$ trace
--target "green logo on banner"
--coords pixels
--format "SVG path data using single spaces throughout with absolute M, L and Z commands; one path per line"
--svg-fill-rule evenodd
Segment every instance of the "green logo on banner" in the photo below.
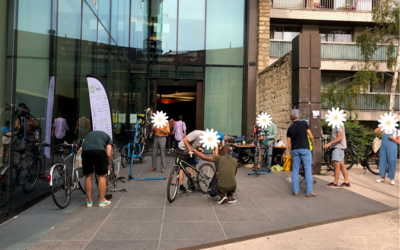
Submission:
M 91 93 L 95 93 L 96 90 L 94 86 L 92 86 L 94 85 L 90 86 L 89 90 Z

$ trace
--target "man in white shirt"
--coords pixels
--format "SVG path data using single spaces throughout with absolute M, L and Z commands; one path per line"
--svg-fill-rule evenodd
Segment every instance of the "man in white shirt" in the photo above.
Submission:
M 56 145 L 62 144 L 65 138 L 66 132 L 67 131 L 69 131 L 69 128 L 67 124 L 66 119 L 62 118 L 62 116 L 61 112 L 59 113 L 58 114 L 58 119 L 57 117 L 54 121 L 54 123 L 52 126 L 52 136 L 55 136 L 56 140 Z

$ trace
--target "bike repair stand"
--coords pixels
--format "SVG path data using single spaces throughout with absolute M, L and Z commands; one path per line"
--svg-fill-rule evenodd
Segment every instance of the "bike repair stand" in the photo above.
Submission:
M 268 138 L 266 135 L 266 141 L 267 155 L 268 159 L 267 157 L 269 168 L 269 170 L 262 170 L 260 171 L 260 175 L 270 175 L 271 173 L 270 157 L 269 152 L 268 142 Z M 256 175 L 256 173 L 250 173 L 247 175 Z M 260 165 L 260 169 L 262 166 L 262 162 Z M 258 166 L 254 166 L 255 169 Z
M 134 178 L 132 175 L 133 162 L 134 158 L 141 158 L 135 154 L 136 142 L 137 133 L 138 127 L 138 119 L 137 119 L 135 131 L 135 134 L 133 147 L 131 161 L 130 172 L 128 177 L 128 181 L 133 180 L 163 180 L 167 179 L 165 177 L 155 178 Z M 140 149 L 140 144 L 139 146 L 139 151 Z

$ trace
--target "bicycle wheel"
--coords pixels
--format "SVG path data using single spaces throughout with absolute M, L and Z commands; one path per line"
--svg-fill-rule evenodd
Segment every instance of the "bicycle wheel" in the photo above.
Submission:
M 167 188 L 167 198 L 170 203 L 172 203 L 175 199 L 178 192 L 179 184 L 179 172 L 180 170 L 178 166 L 175 166 L 171 171 L 168 179 Z
M 128 147 L 125 145 L 122 150 L 121 152 L 121 156 L 122 164 L 123 168 L 125 168 L 129 166 L 130 166 L 130 158 L 128 156 Z
M 85 179 L 83 173 L 83 168 L 77 168 L 79 169 L 75 170 L 76 176 L 77 181 L 78 179 L 78 184 L 81 191 L 85 194 L 86 194 L 85 187 Z
M 376 175 L 379 175 L 379 158 L 377 154 L 372 154 L 368 156 L 367 161 L 368 166 L 367 167 L 370 172 Z
M 10 167 L 6 167 L 0 172 L 1 176 L 0 181 L 0 208 L 6 204 L 10 198 L 12 194 L 12 186 L 11 169 Z
M 33 189 L 36 184 L 40 174 L 40 171 L 42 167 L 42 161 L 40 158 L 36 158 L 32 161 L 30 162 L 26 169 L 24 174 L 23 185 L 23 190 L 25 193 L 29 193 Z
M 143 153 L 144 151 L 145 141 L 144 136 L 143 136 L 141 131 L 139 131 L 138 134 L 139 137 L 137 141 L 136 140 L 135 150 L 135 154 L 140 157 Z
M 71 190 L 69 180 L 69 178 L 67 174 L 64 170 L 64 166 L 60 164 L 58 164 L 52 168 L 50 174 L 52 181 L 52 185 L 50 186 L 51 192 L 51 194 L 55 203 L 58 207 L 62 209 L 67 207 L 69 205 L 71 194 Z
M 198 169 L 196 179 L 197 184 L 199 189 L 203 194 L 207 194 L 207 190 L 212 179 L 215 173 L 215 170 L 213 166 L 209 163 L 204 163 L 206 164 L 202 164 Z
M 344 160 L 347 170 L 351 169 L 354 164 L 354 158 L 352 153 L 350 149 L 346 149 L 345 151 L 345 155 Z

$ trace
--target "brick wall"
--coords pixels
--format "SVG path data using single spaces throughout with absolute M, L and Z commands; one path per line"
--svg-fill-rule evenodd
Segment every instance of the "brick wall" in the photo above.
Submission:
M 287 144 L 286 132 L 291 123 L 290 119 L 290 115 L 292 108 L 292 103 L 291 105 L 292 97 L 291 95 L 292 91 L 292 81 L 291 52 L 290 52 L 279 59 L 274 63 L 260 72 L 258 73 L 256 87 L 256 111 L 257 115 L 261 111 L 265 112 L 271 115 L 272 119 L 277 125 L 278 133 L 277 139 L 282 139 Z M 287 149 L 286 153 L 288 153 Z
M 257 58 L 257 62 L 258 72 L 262 71 L 265 68 L 269 65 L 269 56 L 270 34 L 270 0 L 259 0 L 259 12 L 258 35 L 258 39 Z

